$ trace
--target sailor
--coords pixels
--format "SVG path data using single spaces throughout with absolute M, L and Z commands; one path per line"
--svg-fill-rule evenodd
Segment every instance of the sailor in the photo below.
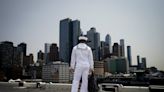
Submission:
M 71 58 L 70 71 L 73 72 L 74 72 L 73 82 L 72 85 L 71 92 L 78 92 L 79 84 L 81 78 L 82 78 L 81 89 L 80 87 L 80 92 L 88 92 L 88 76 L 89 72 L 93 71 L 94 70 L 93 65 L 94 65 L 93 58 L 93 54 L 91 49 L 86 43 L 88 39 L 87 37 L 81 36 L 79 38 L 79 44 L 77 44 L 77 45 L 73 47 Z

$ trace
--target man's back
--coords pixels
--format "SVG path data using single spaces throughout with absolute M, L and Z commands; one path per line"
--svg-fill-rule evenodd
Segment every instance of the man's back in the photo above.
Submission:
M 79 67 L 84 66 L 89 67 L 93 66 L 93 61 L 91 48 L 84 43 L 80 43 L 74 47 L 72 51 L 71 62 L 71 67 L 74 68 L 74 66 Z
M 81 89 L 80 87 L 80 92 L 88 92 L 88 75 L 90 70 L 93 70 L 93 58 L 92 51 L 89 46 L 86 45 L 87 39 L 86 37 L 82 36 L 80 36 L 79 39 L 79 44 L 74 47 L 72 51 L 71 60 L 71 65 L 70 70 L 74 72 L 74 76 L 73 81 L 71 92 L 78 92 L 78 88 L 80 79 L 82 78 Z

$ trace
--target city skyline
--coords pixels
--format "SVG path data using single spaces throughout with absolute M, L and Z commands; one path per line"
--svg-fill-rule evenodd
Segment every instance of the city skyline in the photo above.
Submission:
M 164 17 L 164 1 L 160 0 L 148 0 L 138 1 L 136 0 L 132 1 L 128 0 L 122 1 L 112 1 L 114 0 L 108 1 L 104 0 L 100 1 L 95 0 L 87 1 L 73 1 L 75 0 L 67 1 L 62 0 L 58 1 L 54 1 L 48 0 L 50 1 L 34 0 L 36 1 L 29 0 L 25 1 L 17 0 L 12 1 L 8 0 L 1 0 L 0 3 L 0 19 L 2 20 L 0 23 L 0 41 L 10 41 L 14 42 L 14 45 L 24 42 L 27 43 L 27 53 L 33 53 L 35 57 L 36 62 L 36 56 L 38 51 L 40 50 L 44 51 L 44 43 L 55 43 L 59 46 L 59 21 L 68 17 L 72 19 L 78 19 L 81 23 L 81 28 L 85 35 L 87 31 L 89 31 L 91 27 L 95 27 L 96 31 L 100 33 L 100 40 L 105 41 L 106 34 L 110 34 L 112 40 L 112 44 L 119 41 L 121 39 L 125 39 L 125 56 L 126 54 L 126 46 L 131 46 L 132 60 L 132 64 L 137 64 L 137 54 L 141 57 L 146 57 L 148 67 L 155 66 L 160 69 L 164 70 L 163 66 L 164 64 L 164 59 L 163 55 L 164 49 L 164 45 L 161 41 L 164 37 L 162 36 L 164 27 L 163 24 L 164 20 L 163 15 Z

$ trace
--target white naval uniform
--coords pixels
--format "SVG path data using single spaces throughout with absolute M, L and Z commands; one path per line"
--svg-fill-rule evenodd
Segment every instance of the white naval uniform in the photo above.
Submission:
M 89 69 L 93 69 L 93 56 L 91 48 L 84 43 L 80 43 L 74 47 L 72 51 L 71 60 L 71 68 L 74 69 L 74 75 L 72 87 L 71 92 L 78 92 L 79 83 L 81 78 L 82 78 L 82 82 L 80 90 L 80 92 L 88 92 L 88 79 Z

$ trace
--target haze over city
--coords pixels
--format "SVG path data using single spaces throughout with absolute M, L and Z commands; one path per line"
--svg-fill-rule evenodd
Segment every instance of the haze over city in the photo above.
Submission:
M 0 0 L 0 41 L 12 41 L 16 45 L 22 42 L 27 43 L 27 53 L 33 53 L 35 57 L 35 62 L 37 53 L 40 49 L 44 52 L 44 43 L 57 43 L 59 47 L 59 21 L 65 18 L 70 18 L 74 20 L 76 19 L 80 20 L 81 25 L 81 29 L 85 34 L 91 27 L 95 27 L 97 32 L 99 32 L 101 40 L 105 40 L 106 34 L 110 34 L 112 41 L 112 46 L 114 42 L 119 42 L 120 38 L 125 40 L 125 46 L 130 45 L 132 49 L 132 64 L 136 64 L 137 57 L 135 56 L 139 55 L 142 57 L 146 57 L 148 66 L 154 66 L 160 69 L 164 70 L 163 66 L 164 64 L 164 59 L 163 55 L 164 49 L 164 45 L 162 41 L 164 38 L 163 36 L 164 32 L 164 17 L 163 19 L 164 13 L 164 0 Z

